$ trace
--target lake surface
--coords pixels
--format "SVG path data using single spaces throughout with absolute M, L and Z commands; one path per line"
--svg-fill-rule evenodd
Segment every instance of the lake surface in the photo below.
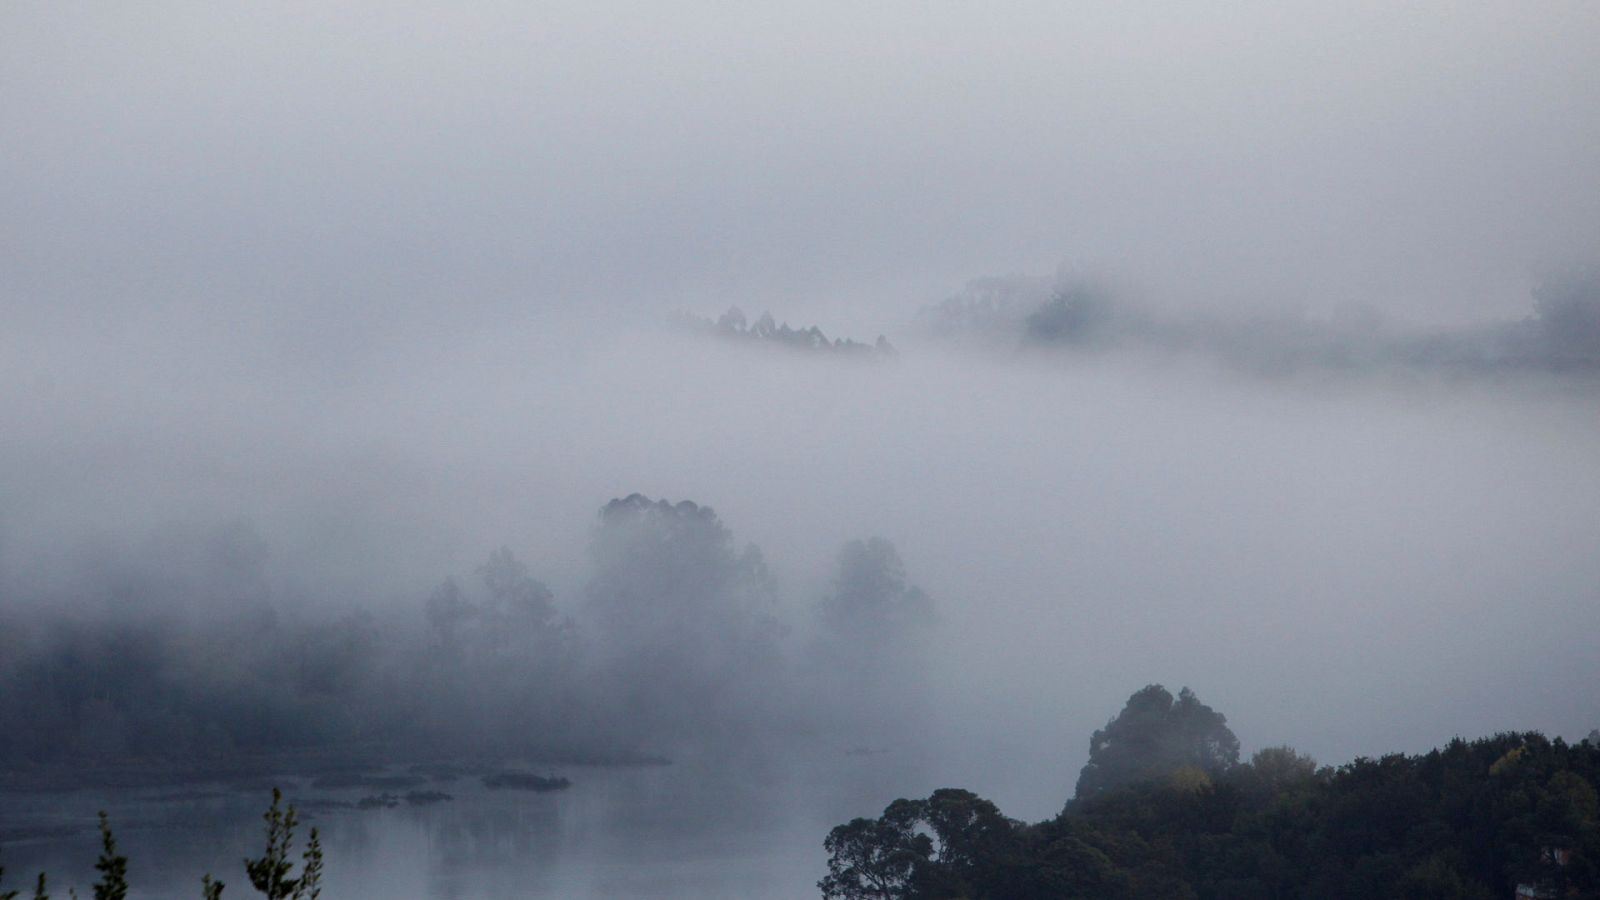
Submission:
M 430 782 L 419 789 L 450 793 L 448 802 L 369 809 L 328 808 L 382 792 L 369 787 L 315 789 L 306 778 L 284 784 L 286 796 L 301 810 L 300 848 L 310 824 L 320 829 L 326 858 L 325 895 L 330 900 L 393 898 L 620 897 L 815 898 L 826 860 L 821 844 L 829 828 L 855 815 L 877 813 L 894 791 L 873 789 L 881 763 L 868 759 L 842 759 L 825 771 L 739 773 L 677 765 L 612 768 L 563 767 L 573 787 L 550 793 L 487 789 L 473 776 Z M 178 787 L 0 793 L 0 858 L 8 889 L 28 885 L 41 868 L 50 874 L 53 895 L 63 896 L 70 885 L 86 897 L 98 851 L 95 811 L 106 808 L 121 852 L 128 857 L 132 898 L 199 896 L 199 878 L 206 871 L 227 883 L 226 897 L 254 896 L 243 873 L 242 858 L 263 852 L 263 813 L 270 801 L 270 782 L 255 785 L 198 784 Z

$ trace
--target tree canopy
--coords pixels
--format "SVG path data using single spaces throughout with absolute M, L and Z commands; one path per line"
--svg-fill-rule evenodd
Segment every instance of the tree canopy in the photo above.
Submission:
M 1076 797 L 1081 800 L 1126 785 L 1163 778 L 1190 766 L 1213 778 L 1238 763 L 1239 741 L 1227 725 L 1225 716 L 1204 704 L 1185 686 L 1176 699 L 1162 686 L 1154 683 L 1132 694 L 1122 711 L 1090 739 L 1090 760 L 1083 768 L 1077 783 Z
M 1005 818 L 991 803 L 964 791 L 945 789 L 924 800 L 895 800 L 880 819 L 858 819 L 833 830 L 826 843 L 831 868 L 819 886 L 826 900 L 931 900 L 937 898 L 1148 900 L 1276 900 L 1280 898 L 1361 897 L 1472 900 L 1517 896 L 1563 898 L 1600 897 L 1600 744 L 1546 739 L 1537 733 L 1505 734 L 1470 742 L 1458 739 L 1425 755 L 1361 758 L 1336 769 L 1322 768 L 1287 747 L 1273 747 L 1200 784 L 1173 777 L 1136 783 L 1074 802 L 1055 818 L 1031 826 Z

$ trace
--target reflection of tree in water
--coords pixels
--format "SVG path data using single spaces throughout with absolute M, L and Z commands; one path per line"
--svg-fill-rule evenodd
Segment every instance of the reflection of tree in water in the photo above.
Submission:
M 556 801 L 552 799 L 529 800 L 525 798 L 518 802 L 497 802 L 487 797 L 474 797 L 469 801 L 425 811 L 408 809 L 406 815 L 428 829 L 432 849 L 443 866 L 499 867 L 513 861 L 528 859 L 536 863 L 553 861 L 558 854 L 561 823 Z

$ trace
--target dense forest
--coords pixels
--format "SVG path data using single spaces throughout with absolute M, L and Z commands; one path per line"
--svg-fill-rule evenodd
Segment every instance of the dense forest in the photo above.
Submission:
M 914 898 L 1170 898 L 1174 900 L 1272 900 L 1321 897 L 1471 898 L 1600 896 L 1600 730 L 1575 745 L 1533 733 L 1505 733 L 1473 741 L 1457 739 L 1426 754 L 1360 758 L 1336 768 L 1322 767 L 1289 747 L 1269 747 L 1240 762 L 1238 742 L 1222 717 L 1185 689 L 1176 699 L 1158 684 L 1134 693 L 1121 713 L 1091 739 L 1091 755 L 1072 798 L 1056 818 L 1030 825 L 1008 818 L 991 802 L 962 789 L 941 789 L 924 799 L 896 799 L 877 819 L 859 818 L 836 828 L 826 838 L 830 872 L 818 885 L 828 900 L 910 900 Z

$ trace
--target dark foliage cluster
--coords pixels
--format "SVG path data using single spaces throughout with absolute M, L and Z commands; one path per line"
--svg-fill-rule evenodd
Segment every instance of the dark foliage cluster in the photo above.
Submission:
M 910 900 L 914 898 L 1170 898 L 1174 900 L 1238 900 L 1337 897 L 1470 898 L 1600 896 L 1600 744 L 1591 739 L 1572 745 L 1533 733 L 1507 733 L 1469 742 L 1459 739 L 1424 755 L 1362 758 L 1336 769 L 1322 768 L 1287 747 L 1263 749 L 1246 762 L 1205 769 L 1186 763 L 1159 775 L 1154 767 L 1120 785 L 1102 785 L 1095 779 L 1054 819 L 1030 825 L 1005 818 L 992 804 L 965 791 L 941 789 L 926 800 L 897 800 L 877 819 L 855 819 L 828 835 L 829 873 L 818 885 L 829 900 Z M 1129 708 L 1146 719 L 1153 698 L 1136 694 Z
M 800 351 L 867 358 L 893 357 L 897 353 L 886 338 L 881 334 L 870 344 L 846 338 L 829 339 L 817 326 L 795 328 L 786 323 L 777 323 L 770 313 L 764 313 L 752 324 L 738 307 L 732 307 L 715 320 L 688 314 L 680 315 L 677 320 L 681 326 L 692 332 L 733 340 L 783 347 Z
M 1238 761 L 1239 742 L 1226 724 L 1225 717 L 1199 701 L 1191 690 L 1183 687 L 1176 701 L 1162 685 L 1151 685 L 1135 693 L 1118 716 L 1091 737 L 1090 761 L 1084 766 L 1076 787 L 1077 798 L 1090 798 L 1125 785 L 1148 781 L 1192 768 L 1199 777 L 1214 778 L 1230 770 Z
M 913 636 L 927 616 L 929 599 L 909 583 L 892 545 L 880 538 L 846 544 L 832 595 L 786 611 L 757 547 L 740 545 L 710 507 L 654 500 L 635 494 L 608 502 L 591 528 L 588 581 L 566 608 L 508 548 L 496 549 L 468 580 L 447 579 L 409 610 L 385 615 L 278 599 L 265 564 L 264 544 L 249 527 L 231 527 L 178 568 L 195 574 L 189 581 L 154 574 L 164 567 L 126 565 L 23 605 L 0 608 L 0 772 L 46 778 L 49 769 L 164 767 L 189 774 L 218 773 L 251 757 L 303 757 L 325 774 L 335 763 L 457 756 L 606 762 L 655 757 L 692 747 L 742 746 L 835 727 L 839 741 L 871 741 L 876 734 L 844 734 L 864 723 L 820 707 L 812 698 L 834 694 L 818 681 L 863 653 L 883 658 L 850 668 L 854 688 L 914 681 Z

